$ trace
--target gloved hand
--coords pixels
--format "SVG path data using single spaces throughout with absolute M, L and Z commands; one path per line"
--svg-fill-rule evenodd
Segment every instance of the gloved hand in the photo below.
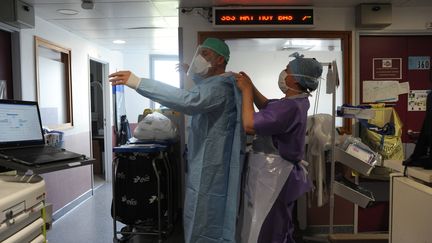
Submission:
M 111 83 L 111 85 L 126 85 L 131 88 L 136 89 L 139 83 L 140 79 L 136 76 L 130 71 L 120 71 L 113 73 L 108 76 Z
M 189 68 L 189 64 L 185 63 L 178 63 L 176 66 L 176 71 L 178 72 L 182 72 L 186 74 Z

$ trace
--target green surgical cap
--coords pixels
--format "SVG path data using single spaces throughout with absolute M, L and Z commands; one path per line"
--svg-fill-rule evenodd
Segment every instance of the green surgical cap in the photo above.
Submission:
M 230 61 L 229 60 L 230 54 L 229 48 L 225 42 L 219 39 L 215 38 L 207 38 L 203 43 L 201 46 L 202 47 L 208 48 L 212 50 L 218 54 L 224 57 L 226 62 Z

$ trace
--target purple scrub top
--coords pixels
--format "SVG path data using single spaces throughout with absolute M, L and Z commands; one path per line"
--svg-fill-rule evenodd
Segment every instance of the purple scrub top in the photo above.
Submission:
M 257 134 L 272 136 L 273 142 L 281 157 L 288 161 L 296 163 L 303 159 L 304 155 L 307 118 L 307 112 L 310 106 L 308 97 L 301 97 L 297 98 L 284 98 L 277 100 L 270 100 L 268 104 L 258 112 L 254 113 L 254 128 Z

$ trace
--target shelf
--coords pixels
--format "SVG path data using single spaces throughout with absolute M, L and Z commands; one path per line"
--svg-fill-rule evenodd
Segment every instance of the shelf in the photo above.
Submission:
M 82 166 L 89 165 L 93 163 L 95 159 L 82 156 L 82 158 L 61 161 L 49 163 L 37 165 L 27 165 L 9 160 L 0 159 L 0 164 L 4 167 L 22 172 L 25 172 L 25 174 L 39 174 L 51 172 L 66 169 Z
M 373 195 L 368 195 L 345 185 L 340 182 L 336 181 L 334 181 L 333 185 L 334 189 L 334 193 L 346 199 L 347 200 L 356 204 L 363 208 L 366 208 L 370 203 L 375 201 Z
M 335 161 L 337 161 L 351 168 L 360 173 L 368 176 L 374 167 L 374 166 L 362 161 L 355 157 L 347 153 L 343 150 L 337 147 L 334 148 L 335 157 Z
M 363 119 L 373 119 L 375 116 L 375 112 L 373 109 L 367 108 L 350 107 L 342 106 L 344 107 L 339 107 L 337 111 L 337 116 L 340 117 L 346 118 Z

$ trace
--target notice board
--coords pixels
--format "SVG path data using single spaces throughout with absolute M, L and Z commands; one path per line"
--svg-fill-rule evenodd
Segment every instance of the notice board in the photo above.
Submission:
M 409 91 L 398 95 L 397 99 L 393 99 L 383 100 L 388 104 L 394 106 L 403 124 L 402 140 L 405 144 L 414 142 L 407 134 L 407 130 L 420 131 L 425 115 L 421 106 L 422 102 L 416 98 L 421 96 L 421 92 L 432 89 L 432 77 L 431 73 L 430 62 L 432 55 L 432 36 L 372 36 L 368 35 L 366 36 L 360 36 L 360 74 L 360 103 L 368 103 L 362 101 L 369 96 L 363 94 L 363 84 L 367 81 L 392 81 L 400 84 L 407 83 L 409 87 Z M 383 92 L 390 93 L 394 89 L 387 92 L 384 88 Z M 414 92 L 409 96 L 410 91 Z M 413 93 L 417 94 L 414 97 Z

